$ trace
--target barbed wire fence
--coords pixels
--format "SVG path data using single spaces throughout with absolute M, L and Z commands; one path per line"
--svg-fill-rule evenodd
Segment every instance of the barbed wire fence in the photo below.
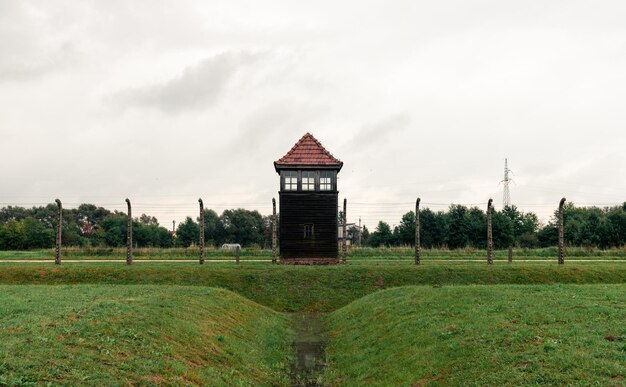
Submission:
M 369 228 L 375 227 L 378 221 L 383 221 L 393 226 L 398 224 L 403 214 L 414 210 L 415 201 L 397 202 L 375 202 L 351 201 L 350 206 L 351 217 L 348 218 L 348 223 L 358 223 L 358 218 L 362 219 L 363 224 Z M 188 217 L 197 219 L 197 199 L 189 203 L 177 202 L 170 203 L 150 202 L 132 202 L 133 213 L 155 216 L 161 225 L 170 225 L 173 219 L 178 223 Z M 269 204 L 264 202 L 233 202 L 229 203 L 205 202 L 203 208 L 215 211 L 218 215 L 224 211 L 239 208 L 250 210 L 257 210 L 261 215 L 268 216 L 272 215 L 272 206 L 270 198 Z M 513 205 L 520 211 L 526 213 L 533 212 L 544 222 L 551 219 L 558 208 L 558 197 L 556 206 L 552 203 L 517 203 Z M 487 200 L 479 202 L 437 202 L 421 201 L 420 205 L 421 209 L 429 209 L 435 212 L 445 211 L 453 205 L 482 208 L 487 205 Z M 75 209 L 82 204 L 90 204 L 121 213 L 126 213 L 127 208 L 125 202 L 93 202 L 63 201 L 63 209 Z M 7 207 L 22 207 L 28 209 L 34 207 L 44 207 L 50 205 L 55 205 L 53 201 L 17 201 L 15 202 L 0 202 L 0 208 Z M 567 200 L 577 207 L 586 208 L 596 207 L 600 208 L 621 206 L 624 202 L 583 202 L 572 200 Z M 340 205 L 337 210 L 341 210 Z
M 350 202 L 350 212 L 357 219 L 362 220 L 365 226 L 369 225 L 372 230 L 380 220 L 390 224 L 393 229 L 400 221 L 403 215 L 411 211 L 418 211 L 429 209 L 435 212 L 445 211 L 454 205 L 464 206 L 469 208 L 476 207 L 481 208 L 487 205 L 487 201 L 463 202 L 439 202 L 420 201 L 420 207 L 415 207 L 415 201 L 360 201 Z M 140 201 L 132 205 L 135 214 L 144 214 L 157 217 L 160 224 L 169 224 L 172 218 L 180 219 L 189 217 L 196 220 L 201 217 L 196 216 L 198 203 L 191 201 L 179 202 Z M 559 227 L 559 248 L 558 263 L 563 264 L 563 232 L 562 211 L 563 199 L 561 203 L 515 203 L 514 206 L 522 213 L 534 213 L 544 221 L 554 218 Z M 254 201 L 222 202 L 214 201 L 201 204 L 201 208 L 213 210 L 219 215 L 225 210 L 238 209 L 255 210 L 271 219 L 274 229 L 276 220 L 272 201 Z M 106 198 L 109 200 L 64 202 L 63 209 L 75 209 L 85 203 L 120 213 L 127 211 L 128 216 L 132 217 L 130 210 L 130 202 L 126 198 L 126 205 L 121 201 L 113 201 L 111 196 Z M 56 204 L 51 201 L 21 201 L 9 202 L 0 202 L 0 208 L 9 207 L 20 207 L 28 209 L 35 207 L 43 207 Z M 578 201 L 571 201 L 576 207 L 589 208 L 593 207 L 602 208 L 622 206 L 624 202 L 616 202 L 604 201 L 600 202 Z M 126 263 L 131 264 L 133 259 L 132 254 L 132 224 L 129 220 L 127 252 Z M 60 264 L 61 258 L 60 234 L 61 230 L 57 227 L 56 234 L 55 263 Z M 62 211 L 60 201 L 56 199 L 60 219 Z M 203 250 L 200 257 L 200 263 L 204 262 Z M 419 265 L 419 251 L 415 262 Z M 419 239 L 417 239 L 416 249 L 419 249 Z M 511 260 L 511 249 L 509 249 L 509 263 Z M 338 212 L 343 210 L 338 204 Z M 203 246 L 202 239 L 198 242 Z

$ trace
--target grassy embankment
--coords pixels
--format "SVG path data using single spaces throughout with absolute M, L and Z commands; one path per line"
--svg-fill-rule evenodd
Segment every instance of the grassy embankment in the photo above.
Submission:
M 368 260 L 413 260 L 415 250 L 411 247 L 394 247 L 388 248 L 354 247 L 349 249 L 349 259 L 356 261 Z M 198 258 L 199 252 L 198 247 L 188 248 L 137 248 L 133 249 L 133 254 L 136 259 L 147 260 L 194 260 Z M 63 260 L 102 259 L 125 259 L 126 253 L 125 248 L 111 248 L 99 247 L 85 248 L 67 247 L 62 250 Z M 423 260 L 485 260 L 487 254 L 484 249 L 465 248 L 452 250 L 446 249 L 423 249 L 421 254 Z M 588 259 L 617 260 L 626 260 L 626 247 L 602 250 L 595 248 L 571 247 L 566 249 L 567 260 Z M 514 259 L 529 260 L 545 260 L 556 259 L 558 253 L 556 247 L 527 249 L 516 248 L 512 250 Z M 0 251 L 0 259 L 11 260 L 46 259 L 52 260 L 54 256 L 54 249 L 23 251 Z M 240 254 L 241 260 L 271 260 L 271 250 L 254 248 L 243 248 Z M 234 251 L 223 250 L 208 246 L 205 251 L 206 259 L 233 260 L 235 255 Z M 504 260 L 508 259 L 508 250 L 495 250 L 494 255 L 495 259 Z
M 327 350 L 329 366 L 322 378 L 324 385 L 411 385 L 423 383 L 500 385 L 513 384 L 580 384 L 621 385 L 625 377 L 623 365 L 626 359 L 625 284 L 601 285 L 546 285 L 412 286 L 389 289 L 369 295 L 327 315 L 330 338 Z M 228 385 L 288 385 L 289 342 L 292 338 L 287 316 L 270 310 L 227 291 L 195 286 L 142 286 L 78 285 L 26 286 L 0 286 L 4 298 L 0 310 L 2 325 L 0 332 L 0 383 L 21 384 L 48 382 L 66 384 L 114 384 L 118 383 Z
M 626 376 L 626 284 L 613 285 L 470 286 L 464 287 L 403 287 L 375 293 L 352 303 L 330 314 L 327 321 L 331 331 L 330 341 L 327 353 L 330 363 L 325 376 L 326 382 L 336 385 L 419 385 L 430 383 L 440 385 L 522 385 L 535 384 L 624 385 Z
M 520 284 L 543 284 L 566 283 L 582 284 L 601 283 L 626 283 L 626 264 L 606 262 L 592 263 L 569 263 L 564 265 L 527 263 L 510 264 L 501 262 L 491 266 L 474 263 L 445 264 L 427 263 L 420 265 L 384 265 L 366 264 L 322 267 L 288 266 L 263 264 L 253 265 L 239 265 L 228 263 L 201 266 L 195 263 L 168 263 L 128 266 L 117 263 L 79 263 L 56 266 L 52 264 L 13 264 L 7 263 L 0 265 L 0 284 L 130 284 L 187 285 L 219 287 L 231 290 L 254 301 L 279 311 L 332 311 L 370 293 L 386 288 L 410 285 Z
M 424 382 L 438 384 L 623 384 L 626 355 L 626 267 L 623 263 L 517 264 L 498 263 L 492 266 L 475 264 L 367 265 L 324 267 L 295 267 L 256 265 L 171 263 L 127 266 L 112 263 L 63 265 L 6 263 L 0 269 L 0 291 L 0 354 L 0 382 L 15 384 L 37 380 L 73 384 L 114 384 L 124 380 L 145 385 L 164 381 L 171 384 L 232 384 L 289 385 L 287 360 L 294 357 L 289 347 L 293 335 L 288 315 L 279 312 L 324 312 L 330 333 L 327 352 L 330 363 L 322 381 L 336 385 L 405 385 Z M 248 299 L 214 287 L 231 289 Z
M 289 382 L 285 370 L 288 364 L 292 337 L 287 317 L 226 290 L 201 287 L 80 285 L 76 286 L 4 286 L 0 287 L 0 385 L 62 384 L 67 385 L 189 384 L 208 385 L 283 385 Z

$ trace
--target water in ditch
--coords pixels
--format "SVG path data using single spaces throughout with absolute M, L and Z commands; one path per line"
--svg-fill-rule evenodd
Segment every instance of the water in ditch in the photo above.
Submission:
M 295 354 L 295 358 L 291 366 L 290 372 L 291 386 L 304 386 L 308 387 L 317 386 L 323 386 L 322 376 L 326 365 L 325 353 L 326 337 L 326 333 L 323 321 L 323 316 L 319 314 L 293 314 L 295 337 L 293 344 Z

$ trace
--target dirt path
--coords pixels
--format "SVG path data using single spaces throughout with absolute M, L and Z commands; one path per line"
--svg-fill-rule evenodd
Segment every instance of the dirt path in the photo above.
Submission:
M 132 263 L 148 263 L 152 262 L 159 263 L 177 263 L 175 262 L 197 263 L 199 259 L 134 259 Z M 125 263 L 126 259 L 64 259 L 61 263 L 105 263 L 110 262 Z M 485 263 L 487 259 L 422 259 L 422 263 L 434 262 L 438 263 L 453 262 L 466 262 Z M 54 263 L 54 259 L 0 259 L 0 263 Z M 585 262 L 604 262 L 625 263 L 626 259 L 566 259 L 566 263 Z M 359 263 L 378 262 L 382 263 L 405 262 L 412 262 L 414 259 L 369 259 L 359 260 L 352 260 L 352 262 Z M 546 263 L 555 262 L 557 258 L 551 259 L 545 259 L 514 259 L 512 263 L 521 262 L 528 263 L 526 262 Z M 271 263 L 271 259 L 242 259 L 239 263 L 254 262 L 260 262 Z M 220 263 L 235 262 L 235 260 L 213 259 L 208 259 L 204 262 L 215 263 Z M 507 259 L 494 259 L 494 262 L 507 262 Z
M 112 262 L 125 263 L 126 259 L 83 259 L 79 260 L 71 259 L 63 259 L 61 263 L 103 263 Z M 174 263 L 179 262 L 191 262 L 198 263 L 199 259 L 133 259 L 133 263 L 141 263 L 158 262 L 156 263 L 170 262 Z M 34 260 L 30 259 L 16 260 L 10 260 L 0 259 L 0 262 L 13 263 L 54 263 L 54 259 L 46 259 Z M 266 262 L 271 263 L 271 259 L 254 259 L 256 260 L 248 259 L 241 260 L 240 263 L 251 262 Z M 235 260 L 228 260 L 206 259 L 205 262 L 215 263 L 224 262 L 235 262 Z
M 323 322 L 323 315 L 319 314 L 302 313 L 293 315 L 293 322 L 295 333 L 295 339 L 293 345 L 296 356 L 291 366 L 290 373 L 291 384 L 293 387 L 300 386 L 312 387 L 315 386 L 323 386 L 322 376 L 326 365 L 325 353 L 326 339 L 326 331 Z

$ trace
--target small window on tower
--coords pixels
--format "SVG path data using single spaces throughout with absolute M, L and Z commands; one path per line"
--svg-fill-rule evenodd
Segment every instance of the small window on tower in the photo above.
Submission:
M 320 190 L 323 191 L 331 191 L 332 189 L 332 172 L 325 171 L 321 171 L 323 172 L 320 172 Z
M 297 191 L 297 172 L 293 171 L 286 171 L 284 175 L 284 190 L 287 191 Z
M 302 174 L 302 190 L 305 191 L 314 191 L 315 189 L 315 172 L 307 171 L 303 171 Z
M 309 239 L 313 238 L 314 234 L 314 228 L 313 224 L 305 224 L 304 227 L 304 237 L 305 239 Z

